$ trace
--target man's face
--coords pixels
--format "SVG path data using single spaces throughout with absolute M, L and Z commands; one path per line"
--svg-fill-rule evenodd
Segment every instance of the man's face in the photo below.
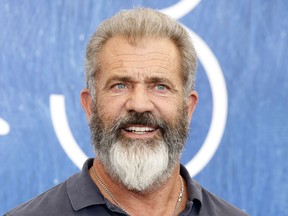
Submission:
M 131 45 L 124 38 L 116 37 L 107 41 L 100 54 L 101 71 L 96 75 L 96 101 L 87 113 L 90 123 L 92 139 L 97 156 L 112 177 L 118 180 L 130 189 L 140 191 L 148 190 L 165 181 L 172 173 L 179 161 L 181 152 L 186 138 L 190 119 L 197 100 L 197 95 L 194 91 L 185 99 L 184 93 L 179 53 L 174 44 L 169 39 L 142 39 L 135 45 Z

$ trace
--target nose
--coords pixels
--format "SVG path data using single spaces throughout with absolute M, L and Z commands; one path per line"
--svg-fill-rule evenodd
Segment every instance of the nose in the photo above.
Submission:
M 154 106 L 149 95 L 148 89 L 144 86 L 137 86 L 131 91 L 128 99 L 126 102 L 126 110 L 129 111 L 134 111 L 139 113 L 150 112 L 153 110 Z

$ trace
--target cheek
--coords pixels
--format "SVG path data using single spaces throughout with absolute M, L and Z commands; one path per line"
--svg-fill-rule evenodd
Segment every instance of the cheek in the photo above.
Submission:
M 171 97 L 173 98 L 165 99 L 159 99 L 154 102 L 156 108 L 160 115 L 161 116 L 167 121 L 175 121 L 175 116 L 179 115 L 179 113 L 183 108 L 183 100 L 180 99 L 182 98 L 176 97 Z
M 115 118 L 119 117 L 123 111 L 125 106 L 125 100 L 119 97 L 110 97 L 103 95 L 105 96 L 99 97 L 98 96 L 97 101 L 98 111 L 102 119 L 106 121 L 111 121 L 115 120 Z

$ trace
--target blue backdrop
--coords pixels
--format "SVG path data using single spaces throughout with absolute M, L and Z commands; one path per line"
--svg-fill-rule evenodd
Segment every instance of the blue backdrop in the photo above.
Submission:
M 256 216 L 271 215 L 283 216 L 288 214 L 288 91 L 288 0 L 244 0 L 240 1 L 218 0 L 184 0 L 179 2 L 175 0 L 147 1 L 110 0 L 86 1 L 75 0 L 65 1 L 57 0 L 53 1 L 35 0 L 28 1 L 2 0 L 0 4 L 0 177 L 0 214 L 44 191 L 78 171 L 84 156 L 93 156 L 86 119 L 79 102 L 79 92 L 85 86 L 83 65 L 86 45 L 89 38 L 99 23 L 119 10 L 140 5 L 160 9 L 177 19 L 190 30 L 199 55 L 199 66 L 197 78 L 197 88 L 200 98 L 191 126 L 189 139 L 181 161 L 188 166 L 195 178 L 205 187 L 214 193 L 249 213 Z M 65 149 L 64 143 L 72 148 L 72 153 Z

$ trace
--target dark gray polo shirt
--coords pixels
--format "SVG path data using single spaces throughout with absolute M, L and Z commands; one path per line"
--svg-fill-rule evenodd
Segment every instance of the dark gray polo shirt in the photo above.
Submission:
M 6 213 L 5 216 L 71 216 L 86 216 L 95 215 L 99 216 L 118 215 L 125 215 L 125 212 L 105 199 L 89 175 L 88 171 L 93 163 L 93 159 L 88 159 L 83 166 L 82 172 L 71 176 L 69 179 L 27 202 Z M 187 170 L 181 164 L 181 175 L 186 180 L 188 188 L 188 199 L 185 210 L 179 215 L 184 216 L 192 216 L 196 215 L 203 216 L 244 216 L 246 214 L 210 193 L 199 185 L 196 181 L 191 178 Z

